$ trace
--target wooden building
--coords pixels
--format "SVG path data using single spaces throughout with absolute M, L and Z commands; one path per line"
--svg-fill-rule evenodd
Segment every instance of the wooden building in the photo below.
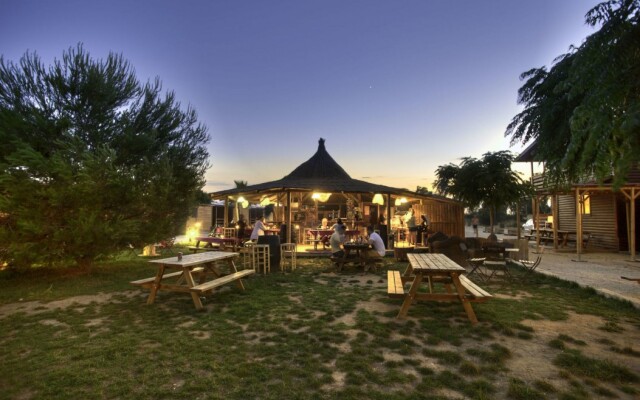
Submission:
M 532 179 L 536 192 L 534 202 L 538 203 L 545 198 L 550 198 L 552 211 L 551 219 L 553 229 L 561 231 L 575 231 L 577 237 L 586 237 L 589 248 L 613 251 L 629 252 L 633 260 L 640 249 L 640 232 L 637 227 L 640 226 L 640 170 L 636 166 L 628 176 L 624 185 L 617 190 L 613 186 L 610 180 L 600 183 L 594 180 L 570 184 L 563 188 L 554 188 L 546 187 L 544 183 L 544 173 L 533 176 L 532 166 Z M 545 162 L 536 158 L 535 151 L 535 141 L 516 158 L 515 162 Z M 576 240 L 576 250 L 579 254 L 583 249 L 583 241 Z M 538 210 L 538 206 L 534 203 L 534 212 Z M 534 215 L 534 221 L 539 221 L 538 217 Z M 559 247 L 556 239 L 554 246 Z

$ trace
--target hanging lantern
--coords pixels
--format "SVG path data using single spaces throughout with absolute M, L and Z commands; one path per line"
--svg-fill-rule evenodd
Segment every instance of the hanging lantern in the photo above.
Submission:
M 263 207 L 268 205 L 272 203 L 271 202 L 268 196 L 266 196 L 262 198 L 260 202 L 260 205 L 263 206 Z
M 384 199 L 382 195 L 378 193 L 373 196 L 372 203 L 375 204 L 380 205 L 384 205 Z
M 312 195 L 312 199 L 317 201 L 324 202 L 328 201 L 331 195 L 331 193 L 313 193 Z

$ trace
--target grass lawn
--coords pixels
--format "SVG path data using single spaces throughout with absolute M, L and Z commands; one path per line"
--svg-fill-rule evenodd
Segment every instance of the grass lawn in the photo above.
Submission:
M 152 276 L 156 269 L 143 258 L 125 255 L 98 264 L 89 275 L 65 271 L 39 270 L 16 276 L 4 271 L 0 275 L 0 399 L 93 399 L 100 398 L 179 399 L 582 399 L 601 398 L 636 399 L 640 397 L 640 313 L 629 304 L 605 298 L 576 285 L 538 275 L 526 283 L 496 281 L 480 285 L 496 297 L 473 307 L 480 322 L 472 327 L 460 304 L 424 303 L 413 305 L 404 321 L 395 318 L 402 301 L 386 297 L 386 269 L 404 270 L 407 265 L 390 259 L 375 275 L 347 268 L 336 275 L 326 259 L 299 259 L 299 267 L 294 273 L 250 276 L 245 282 L 246 292 L 228 284 L 204 301 L 205 311 L 196 311 L 189 295 L 160 292 L 154 305 L 146 305 L 146 292 L 129 285 L 129 281 Z

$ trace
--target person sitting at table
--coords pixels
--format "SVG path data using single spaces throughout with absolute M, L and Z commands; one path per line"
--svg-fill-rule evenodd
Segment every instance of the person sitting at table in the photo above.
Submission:
M 322 218 L 321 225 L 320 224 L 319 229 L 323 230 L 327 230 L 329 229 L 328 222 L 329 222 L 327 218 L 325 217 L 326 218 Z
M 346 240 L 346 231 L 345 226 L 342 224 L 337 226 L 334 232 L 331 236 L 329 241 L 331 247 L 332 257 L 343 258 L 345 253 L 341 246 Z
M 326 234 L 322 234 L 320 238 L 320 242 L 323 244 L 323 248 L 325 249 L 329 246 L 330 236 L 332 235 Z M 325 230 L 334 229 L 329 227 L 329 221 L 326 217 L 322 219 L 321 227 L 320 225 L 319 229 L 321 230 Z
M 257 241 L 258 237 L 264 235 L 267 228 L 264 223 L 265 219 L 264 215 L 257 219 L 254 225 L 250 238 L 251 241 Z
M 370 260 L 378 259 L 384 257 L 386 253 L 386 249 L 383 241 L 380 235 L 375 231 L 372 225 L 367 226 L 368 242 L 372 248 L 367 250 L 363 255 L 365 259 Z M 364 272 L 367 272 L 372 265 L 374 272 L 375 270 L 375 266 L 368 263 L 364 267 Z

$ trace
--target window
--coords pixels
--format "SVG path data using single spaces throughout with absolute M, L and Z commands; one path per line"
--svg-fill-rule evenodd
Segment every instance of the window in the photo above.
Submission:
M 588 195 L 581 195 L 580 198 L 581 210 L 581 214 L 584 215 L 589 215 L 591 214 L 590 205 L 590 196 Z

